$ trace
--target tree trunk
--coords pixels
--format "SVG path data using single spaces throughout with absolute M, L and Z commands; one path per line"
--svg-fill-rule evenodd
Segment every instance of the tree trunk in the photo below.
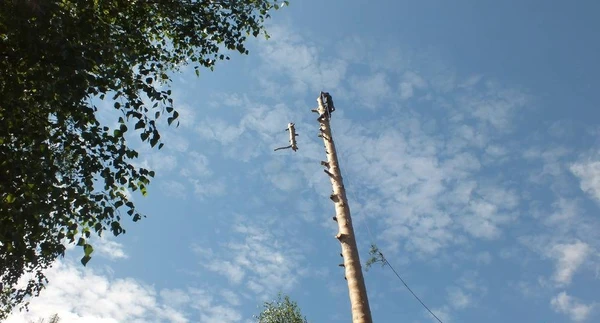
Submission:
M 335 205 L 336 216 L 334 219 L 338 222 L 339 231 L 336 237 L 341 244 L 345 271 L 345 275 L 348 284 L 353 323 L 372 323 L 372 319 L 364 280 L 356 241 L 351 219 L 350 209 L 348 203 L 338 162 L 335 146 L 332 136 L 330 124 L 331 107 L 325 107 L 320 95 L 318 101 L 318 108 L 315 112 L 319 113 L 320 132 L 319 136 L 323 138 L 328 161 L 321 164 L 326 167 L 325 172 L 330 178 L 333 188 L 333 192 L 331 198 Z

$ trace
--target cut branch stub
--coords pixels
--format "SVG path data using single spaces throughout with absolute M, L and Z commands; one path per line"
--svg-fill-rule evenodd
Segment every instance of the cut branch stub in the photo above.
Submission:
M 335 175 L 330 172 L 326 169 L 323 170 L 323 171 L 332 178 L 335 178 Z
M 347 237 L 347 235 L 342 233 L 337 233 L 339 234 L 336 234 L 335 238 L 340 241 L 342 241 L 346 239 Z

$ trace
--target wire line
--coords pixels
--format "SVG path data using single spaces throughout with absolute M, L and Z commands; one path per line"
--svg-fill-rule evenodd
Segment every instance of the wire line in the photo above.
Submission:
M 443 323 L 441 319 L 436 316 L 429 308 L 413 291 L 408 285 L 401 277 L 389 262 L 377 246 L 377 251 L 381 257 L 384 263 L 388 265 L 396 276 L 403 284 L 408 290 L 419 302 L 423 306 L 439 323 Z M 366 215 L 362 214 L 361 217 L 369 235 L 371 240 L 371 244 L 373 245 L 375 241 L 374 236 L 373 236 L 369 227 L 368 222 Z M 349 185 L 352 189 L 350 191 L 354 200 L 354 201 L 358 203 L 358 199 L 354 191 L 354 187 L 350 182 L 347 176 L 347 181 Z M 346 163 L 349 158 L 344 158 Z M 361 211 L 357 213 L 362 213 Z
M 397 277 L 404 285 L 409 291 L 420 303 L 438 322 L 443 323 L 424 303 L 412 290 L 396 271 L 386 258 L 383 255 L 380 251 L 378 251 L 380 255 L 384 261 L 391 269 Z

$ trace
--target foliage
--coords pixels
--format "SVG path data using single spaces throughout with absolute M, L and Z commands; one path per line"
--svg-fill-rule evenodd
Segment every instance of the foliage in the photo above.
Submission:
M 303 317 L 296 302 L 290 300 L 289 296 L 285 295 L 282 299 L 282 293 L 279 293 L 277 299 L 273 301 L 263 303 L 263 311 L 259 315 L 255 317 L 257 323 L 305 323 L 309 322 Z
M 59 318 L 58 314 L 53 314 L 55 315 L 50 316 L 47 323 L 59 323 L 60 321 L 60 316 Z M 43 323 L 47 322 L 43 319 L 40 319 L 36 322 L 30 321 L 30 323 Z
M 381 263 L 382 267 L 386 265 L 387 263 L 386 259 L 375 244 L 371 244 L 370 250 L 369 253 L 370 257 L 365 264 L 366 270 L 367 272 L 373 264 L 377 263 Z
M 154 172 L 136 166 L 131 162 L 139 155 L 125 141 L 125 134 L 137 134 L 143 142 L 160 149 L 159 117 L 170 125 L 178 119 L 169 88 L 171 72 L 186 64 L 192 64 L 198 76 L 201 67 L 213 69 L 217 61 L 229 59 L 228 50 L 248 54 L 245 43 L 249 37 L 265 35 L 264 24 L 271 10 L 281 7 L 275 0 L 2 0 L 0 6 L 0 132 L 0 320 L 15 306 L 25 303 L 27 297 L 37 295 L 47 281 L 42 271 L 65 253 L 65 243 L 76 243 L 85 252 L 81 261 L 85 266 L 94 251 L 89 238 L 109 231 L 116 236 L 125 232 L 122 224 L 126 214 L 135 222 L 143 217 L 128 197 L 127 191 L 140 190 L 144 195 Z M 116 130 L 102 124 L 96 119 L 103 100 L 108 100 L 120 115 Z M 24 287 L 16 284 L 21 278 L 26 280 Z

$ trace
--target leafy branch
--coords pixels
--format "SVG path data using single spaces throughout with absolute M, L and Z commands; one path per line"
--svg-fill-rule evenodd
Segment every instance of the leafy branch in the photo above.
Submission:
M 382 253 L 375 244 L 371 244 L 370 250 L 369 253 L 370 257 L 365 264 L 366 270 L 367 272 L 373 264 L 377 263 L 381 263 L 382 268 L 383 267 L 388 263 L 383 254 Z

